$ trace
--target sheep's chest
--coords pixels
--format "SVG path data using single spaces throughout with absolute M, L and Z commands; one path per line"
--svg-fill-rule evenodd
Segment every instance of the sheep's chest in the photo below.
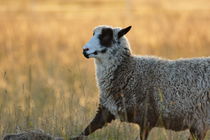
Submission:
M 100 92 L 100 104 L 101 104 L 109 110 L 113 115 L 117 115 L 118 109 L 119 108 L 117 104 L 117 99 L 115 98 L 113 93 L 114 93 L 118 92 L 115 90 L 118 88 L 117 86 L 113 84 L 114 75 L 113 74 L 113 67 L 108 68 L 101 65 L 96 65 L 97 67 L 96 74 L 97 78 L 97 82 Z
M 106 98 L 108 99 L 101 98 L 101 104 L 106 108 L 114 115 L 116 119 L 118 119 L 122 121 L 126 121 L 127 119 L 127 113 L 126 109 L 125 109 L 121 106 L 118 105 L 116 100 L 110 97 Z
M 127 99 L 125 97 L 124 100 L 121 96 L 121 94 L 115 94 L 115 96 L 111 95 L 101 94 L 100 103 L 106 108 L 114 115 L 116 119 L 118 119 L 122 121 L 134 122 L 138 122 L 139 118 L 140 119 L 139 115 L 140 113 L 139 108 L 141 105 L 134 107 L 133 105 L 129 105 L 125 103 Z
M 101 93 L 100 98 L 100 103 L 110 111 L 113 115 L 117 116 L 120 109 L 120 108 L 117 104 L 118 101 L 111 95 L 107 95 L 106 93 Z
M 106 108 L 117 118 L 121 120 L 125 120 L 126 119 L 125 114 L 127 110 L 125 109 L 128 107 L 132 108 L 131 106 L 136 103 L 136 99 L 135 95 L 131 94 L 126 94 L 124 93 L 129 93 L 124 85 L 127 84 L 128 80 L 125 80 L 124 73 L 122 74 L 123 71 L 122 70 L 120 75 L 118 71 L 119 69 L 119 67 L 115 67 L 113 66 L 109 68 L 105 68 L 100 65 L 97 65 L 97 81 L 100 92 L 100 104 L 104 106 Z M 128 79 L 128 75 L 126 78 Z

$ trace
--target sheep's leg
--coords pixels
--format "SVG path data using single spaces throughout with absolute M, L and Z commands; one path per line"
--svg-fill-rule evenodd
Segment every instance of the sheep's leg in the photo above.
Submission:
M 97 112 L 96 116 L 94 118 L 90 123 L 78 137 L 70 139 L 71 140 L 78 140 L 82 139 L 79 137 L 87 136 L 92 133 L 98 129 L 102 128 L 105 124 L 110 122 L 115 119 L 114 115 L 113 115 L 104 107 L 100 105 Z
M 115 119 L 114 115 L 113 115 L 104 107 L 100 105 L 98 109 L 98 111 L 96 115 L 89 125 L 86 128 L 82 133 L 82 135 L 85 135 L 86 136 L 98 129 L 102 128 L 106 123 L 110 123 L 111 121 Z
M 140 132 L 140 140 L 147 140 L 149 133 L 151 130 L 151 128 L 147 127 L 141 127 Z
M 206 136 L 207 130 L 204 129 L 192 128 L 190 130 L 191 135 L 188 140 L 204 140 L 205 136 Z

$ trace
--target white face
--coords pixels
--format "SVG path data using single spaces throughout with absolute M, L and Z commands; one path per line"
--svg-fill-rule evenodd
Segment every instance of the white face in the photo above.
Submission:
M 95 58 L 99 56 L 97 55 L 101 55 L 98 53 L 100 53 L 105 49 L 102 45 L 101 47 L 100 41 L 98 37 L 100 33 L 99 32 L 95 32 L 93 36 L 89 41 L 90 42 L 87 42 L 83 48 L 84 52 L 83 53 L 86 58 L 91 58 L 91 57 Z

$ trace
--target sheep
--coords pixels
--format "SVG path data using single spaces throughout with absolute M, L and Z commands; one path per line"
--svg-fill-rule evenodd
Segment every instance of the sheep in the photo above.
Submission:
M 147 140 L 150 130 L 155 127 L 163 127 L 170 130 L 179 131 L 189 129 L 191 135 L 190 135 L 189 140 L 193 139 L 204 140 L 206 134 L 210 126 L 210 57 L 190 58 L 174 60 L 170 60 L 156 57 L 146 56 L 138 56 L 132 55 L 129 43 L 125 35 L 132 27 L 121 28 L 101 25 L 95 28 L 93 32 L 93 36 L 87 44 L 83 48 L 83 53 L 86 58 L 94 58 L 96 69 L 96 77 L 97 83 L 100 93 L 100 98 L 97 112 L 95 117 L 85 129 L 76 137 L 71 138 L 70 140 L 78 140 L 82 139 L 113 120 L 118 119 L 123 122 L 128 122 L 138 124 L 140 128 L 140 140 Z
M 44 131 L 39 129 L 35 130 L 30 130 L 22 132 L 15 134 L 8 134 L 4 136 L 3 140 L 64 140 L 63 138 L 55 137 L 52 136 L 48 134 L 44 133 Z

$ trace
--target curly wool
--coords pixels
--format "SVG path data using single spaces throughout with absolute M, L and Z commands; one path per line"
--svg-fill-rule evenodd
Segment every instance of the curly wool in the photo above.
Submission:
M 178 131 L 193 127 L 209 129 L 210 127 L 210 57 L 186 59 L 170 60 L 146 56 L 137 56 L 131 55 L 129 48 L 129 44 L 126 38 L 124 36 L 119 44 L 121 49 L 115 50 L 113 46 L 108 53 L 109 57 L 102 62 L 96 59 L 95 61 L 96 65 L 96 73 L 98 85 L 100 92 L 100 103 L 110 111 L 114 116 L 122 121 L 134 122 L 143 125 L 147 121 L 153 127 L 157 126 Z M 128 115 L 133 117 L 129 120 Z M 110 52 L 115 51 L 114 55 Z M 136 115 L 133 115 L 134 111 Z

